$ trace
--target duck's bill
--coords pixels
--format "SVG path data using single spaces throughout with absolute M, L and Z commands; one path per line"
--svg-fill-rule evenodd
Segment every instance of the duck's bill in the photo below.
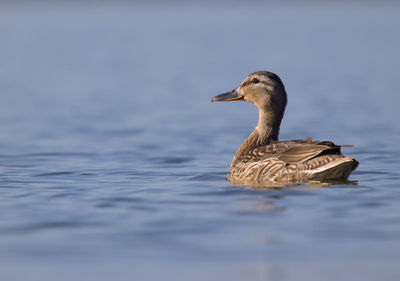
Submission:
M 228 101 L 239 100 L 243 100 L 244 96 L 240 94 L 240 92 L 239 87 L 235 89 L 226 93 L 221 94 L 216 96 L 211 99 L 211 102 L 222 101 Z

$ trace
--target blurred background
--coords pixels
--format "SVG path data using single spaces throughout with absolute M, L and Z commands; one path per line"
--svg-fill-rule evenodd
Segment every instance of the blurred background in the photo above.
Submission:
M 1 1 L 0 8 L 0 275 L 5 280 L 160 280 L 394 280 L 399 273 L 400 251 L 399 165 L 400 119 L 400 76 L 400 5 L 395 1 L 321 1 L 204 1 Z M 356 145 L 343 153 L 356 157 L 360 165 L 350 178 L 353 184 L 317 189 L 294 188 L 279 190 L 258 190 L 230 185 L 225 178 L 235 151 L 256 125 L 258 114 L 254 105 L 240 102 L 210 104 L 211 97 L 237 87 L 248 74 L 257 70 L 267 70 L 277 73 L 285 84 L 289 100 L 281 130 L 281 139 L 312 138 Z

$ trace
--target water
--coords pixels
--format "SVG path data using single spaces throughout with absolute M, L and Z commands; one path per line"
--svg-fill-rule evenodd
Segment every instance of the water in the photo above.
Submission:
M 0 272 L 3 280 L 341 280 L 398 280 L 400 256 L 400 163 L 399 76 L 400 70 L 399 5 L 395 3 L 373 4 L 317 4 L 313 2 L 278 4 L 213 4 L 196 5 L 130 4 L 123 2 L 111 5 L 104 2 L 79 4 L 41 2 L 17 4 L 3 2 L 0 6 L 0 129 Z M 354 156 L 361 164 L 349 179 L 353 184 L 339 184 L 324 188 L 305 186 L 265 190 L 231 185 L 225 179 L 233 153 L 256 125 L 257 113 L 253 105 L 239 102 L 211 104 L 210 97 L 236 87 L 247 74 L 261 68 L 279 73 L 287 88 L 289 102 L 281 130 L 281 139 L 313 138 L 356 145 L 343 150 L 345 154 Z

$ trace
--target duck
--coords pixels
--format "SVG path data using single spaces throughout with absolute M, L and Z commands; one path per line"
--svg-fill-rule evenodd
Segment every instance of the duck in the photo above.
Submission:
M 228 175 L 227 180 L 233 183 L 253 183 L 290 182 L 303 183 L 310 182 L 345 181 L 353 170 L 357 168 L 359 162 L 354 158 L 341 154 L 341 147 L 348 147 L 353 145 L 337 145 L 330 141 L 319 141 L 312 138 L 278 141 L 280 127 L 287 103 L 287 96 L 284 84 L 278 75 L 269 71 L 257 71 L 248 75 L 238 87 L 228 92 L 213 97 L 210 102 L 231 101 L 246 101 L 254 104 L 258 107 L 259 119 L 256 128 L 241 145 L 233 157 Z

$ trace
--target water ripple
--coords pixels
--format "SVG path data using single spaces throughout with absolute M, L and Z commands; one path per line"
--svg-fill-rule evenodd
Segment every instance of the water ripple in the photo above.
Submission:
M 58 172 L 53 172 L 43 173 L 35 175 L 33 176 L 40 177 L 45 177 L 58 176 L 67 175 L 71 175 L 75 174 L 74 172 L 66 171 L 60 171 Z

